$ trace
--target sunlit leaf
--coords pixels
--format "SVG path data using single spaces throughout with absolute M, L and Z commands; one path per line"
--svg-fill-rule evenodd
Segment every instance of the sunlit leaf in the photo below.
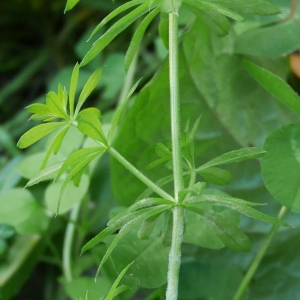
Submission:
M 75 64 L 77 65 L 75 65 L 71 76 L 69 92 L 69 105 L 70 115 L 73 116 L 74 114 L 74 106 L 76 90 L 79 74 L 79 68 L 80 68 L 78 63 Z
M 66 6 L 65 8 L 65 12 L 70 10 L 80 1 L 78 0 L 67 0 Z
M 46 103 L 50 111 L 58 117 L 60 118 L 69 119 L 69 117 L 65 111 L 64 110 L 62 104 L 59 99 L 57 95 L 53 92 L 49 92 L 46 96 Z
M 37 103 L 33 103 L 35 104 L 32 104 L 26 107 L 26 108 L 30 113 L 37 114 L 46 114 L 50 115 L 51 113 L 51 112 L 46 104 Z
M 59 128 L 66 125 L 68 123 L 62 122 L 54 122 L 52 123 L 42 124 L 34 127 L 21 136 L 20 140 L 18 142 L 17 146 L 22 149 L 27 147 L 33 144 L 50 133 Z
M 77 115 L 85 101 L 95 88 L 99 82 L 101 78 L 102 74 L 102 70 L 101 68 L 97 68 L 99 69 L 95 70 L 86 83 L 79 97 L 79 98 L 75 111 L 75 115 Z

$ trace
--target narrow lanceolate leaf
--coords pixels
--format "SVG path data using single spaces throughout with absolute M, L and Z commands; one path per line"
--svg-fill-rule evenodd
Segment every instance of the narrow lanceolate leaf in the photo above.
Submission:
M 125 11 L 134 6 L 136 6 L 145 2 L 145 0 L 134 0 L 132 1 L 126 2 L 126 3 L 120 6 L 113 11 L 101 21 L 93 31 L 89 39 L 89 40 L 106 24 L 115 17 L 121 13 Z
M 93 59 L 120 33 L 126 29 L 130 25 L 138 18 L 149 11 L 157 6 L 160 0 L 151 0 L 144 3 L 138 7 L 118 21 L 113 25 L 96 41 L 92 47 L 85 56 L 82 61 L 80 65 L 83 66 L 90 62 Z
M 231 151 L 220 156 L 208 162 L 196 169 L 196 172 L 200 172 L 200 171 L 214 166 L 227 164 L 234 163 L 249 159 L 253 159 L 258 158 L 264 155 L 265 151 L 258 148 L 252 147 L 250 148 L 244 148 L 237 150 Z
M 58 162 L 60 163 L 57 163 L 48 167 L 41 171 L 37 174 L 26 184 L 25 188 L 28 187 L 35 185 L 44 180 L 48 180 L 53 178 L 53 176 L 55 176 L 61 168 L 63 164 L 63 162 Z
M 130 228 L 138 223 L 142 223 L 145 220 L 157 214 L 159 214 L 168 209 L 169 209 L 169 205 L 159 205 L 161 206 L 154 207 L 137 216 L 135 219 L 131 219 L 125 226 L 123 226 L 121 230 L 125 227 L 126 225 L 126 227 L 123 231 L 123 232 Z M 110 226 L 112 227 L 108 227 L 102 231 L 83 246 L 81 253 L 83 253 L 88 250 L 92 248 L 98 244 L 107 236 L 114 232 L 116 227 L 114 226 Z M 120 234 L 121 231 L 118 233 Z
M 133 263 L 133 262 L 129 264 L 122 270 L 122 271 L 118 276 L 117 278 L 113 284 L 106 297 L 105 300 L 113 300 L 114 297 L 118 294 L 119 294 L 127 289 L 129 287 L 124 288 L 120 291 L 121 290 L 117 291 L 118 285 L 125 274 L 131 266 Z M 124 285 L 123 287 L 125 287 Z
M 77 85 L 79 74 L 79 68 L 80 68 L 78 63 L 77 62 L 73 70 L 70 83 L 69 96 L 69 107 L 70 115 L 73 116 L 74 116 L 74 107 L 75 97 Z
M 194 207 L 188 207 L 188 209 L 196 213 L 201 216 L 206 223 L 216 234 L 223 243 L 230 249 L 237 251 L 249 251 L 251 248 L 251 243 L 249 239 L 245 233 L 235 224 L 234 224 L 223 216 L 215 212 L 209 212 L 205 210 Z
M 125 68 L 127 72 L 134 58 L 138 51 L 139 46 L 146 30 L 151 22 L 154 18 L 159 12 L 159 8 L 155 8 L 152 12 L 147 15 L 144 20 L 140 23 L 138 27 L 135 31 L 134 35 L 131 41 L 125 57 Z
M 249 1 L 239 0 L 204 0 L 207 2 L 218 4 L 234 10 L 257 15 L 275 15 L 281 13 L 280 9 L 276 6 L 268 2 L 261 0 L 253 0 Z
M 198 202 L 195 204 L 188 205 L 189 209 L 191 207 L 200 207 L 201 209 L 201 205 L 205 203 L 213 203 L 214 205 L 226 207 L 237 211 L 247 216 L 261 221 L 266 222 L 273 224 L 285 226 L 289 225 L 284 222 L 283 222 L 278 219 L 265 214 L 258 211 L 249 206 L 249 201 L 246 205 L 245 200 L 242 203 L 241 199 L 231 198 L 223 198 L 223 196 L 215 195 L 200 195 L 200 197 L 198 197 L 204 201 Z M 256 204 L 252 204 L 251 206 L 258 205 Z
M 95 154 L 101 155 L 102 154 L 105 152 L 105 148 L 103 147 L 95 147 L 91 148 L 86 148 L 78 150 L 72 153 L 66 160 L 63 164 L 55 180 L 58 180 L 61 176 L 67 169 L 77 165 L 85 158 Z
M 50 115 L 51 113 L 51 112 L 46 104 L 37 103 L 33 103 L 35 104 L 32 104 L 26 107 L 26 108 L 30 113 L 37 114 L 43 114 L 48 115 L 46 114 Z
M 220 168 L 215 167 L 212 167 L 199 171 L 199 173 L 207 182 L 220 186 L 226 185 L 230 183 L 231 181 L 232 176 L 230 172 L 226 170 L 224 170 Z
M 230 29 L 231 28 L 230 23 L 226 17 L 215 10 L 211 9 L 200 9 L 199 7 L 195 8 L 196 7 L 187 4 L 187 5 L 192 12 L 194 14 L 195 14 L 198 19 L 202 20 L 210 26 L 214 33 L 221 37 L 225 36 L 229 33 Z
M 23 135 L 21 137 L 17 144 L 18 147 L 22 149 L 27 147 L 33 144 L 39 140 L 52 132 L 57 129 L 68 124 L 65 122 L 55 122 L 51 123 L 43 124 L 36 126 L 28 131 Z
M 58 97 L 56 93 L 52 92 L 49 92 L 46 96 L 46 103 L 50 111 L 58 117 L 61 118 L 65 119 L 69 119 L 69 117 L 65 111 L 64 110 L 61 102 Z
M 41 166 L 40 168 L 41 170 L 45 168 L 48 160 L 52 152 L 55 154 L 57 154 L 58 150 L 59 150 L 63 140 L 67 132 L 70 127 L 70 125 L 68 124 L 61 129 L 52 141 L 49 147 L 48 148 Z
M 294 90 L 283 80 L 277 76 L 273 74 L 267 70 L 260 67 L 248 61 L 244 61 L 243 63 L 247 70 L 259 83 L 263 87 L 278 100 L 283 104 L 294 111 L 300 114 L 300 98 Z
M 78 126 L 77 126 L 80 131 L 84 134 L 96 141 L 98 141 L 102 143 L 107 146 L 107 141 L 103 131 L 102 128 L 99 118 L 93 113 L 89 111 L 82 111 L 78 116 L 77 118 Z
M 198 0 L 184 0 L 184 2 L 192 6 L 197 9 L 202 10 L 206 8 L 207 9 L 211 9 L 215 10 L 220 13 L 234 20 L 241 22 L 245 21 L 245 19 L 244 17 L 225 7 L 218 4 L 204 1 Z
M 98 68 L 99 69 L 95 70 L 88 80 L 84 86 L 79 98 L 76 108 L 75 112 L 75 116 L 77 115 L 85 101 L 95 88 L 99 82 L 101 78 L 102 74 L 102 69 Z
M 80 163 L 73 167 L 70 172 L 65 179 L 62 185 L 60 192 L 58 201 L 57 206 L 56 215 L 57 213 L 58 215 L 62 197 L 67 186 L 67 185 L 74 176 L 80 172 L 94 159 L 100 155 L 98 153 L 94 153 L 96 154 L 90 155 L 82 159 Z
M 105 254 L 102 259 L 97 271 L 96 276 L 97 277 L 103 265 L 109 257 L 112 252 L 117 245 L 119 241 L 123 238 L 125 234 L 129 232 L 133 227 L 139 224 L 143 223 L 143 221 L 155 215 L 161 214 L 161 213 L 169 208 L 169 206 L 162 206 L 164 205 L 152 208 L 152 210 L 138 216 L 134 219 L 132 219 L 122 227 L 112 242 L 109 246 Z
M 119 121 L 126 107 L 127 103 L 132 95 L 136 89 L 141 79 L 139 79 L 134 86 L 133 86 L 124 100 L 121 104 L 117 109 L 114 115 L 111 126 L 108 136 L 108 139 L 110 143 L 112 142 L 116 129 L 119 123 Z
M 64 12 L 71 10 L 79 1 L 80 0 L 67 0 L 66 7 L 65 5 L 65 10 Z
M 125 285 L 121 285 L 123 286 L 120 286 L 115 289 L 114 296 L 115 297 L 127 290 L 131 288 L 130 287 Z

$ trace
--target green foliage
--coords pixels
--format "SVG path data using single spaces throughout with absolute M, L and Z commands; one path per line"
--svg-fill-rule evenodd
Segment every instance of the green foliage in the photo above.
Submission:
M 287 209 L 299 213 L 298 193 L 299 171 L 299 124 L 280 126 L 299 120 L 299 97 L 286 82 L 288 64 L 280 57 L 295 50 L 299 44 L 297 0 L 287 4 L 280 1 L 243 0 L 144 0 L 122 1 L 119 5 L 91 0 L 82 0 L 79 7 L 66 15 L 71 20 L 57 38 L 54 33 L 46 40 L 55 52 L 39 57 L 39 63 L 52 57 L 58 58 L 60 68 L 52 81 L 44 84 L 51 90 L 57 86 L 57 92 L 51 91 L 28 106 L 19 124 L 0 127 L 0 140 L 4 150 L 0 154 L 0 208 L 0 298 L 10 300 L 30 275 L 30 271 L 41 259 L 47 267 L 47 280 L 51 281 L 48 298 L 57 299 L 67 296 L 75 300 L 124 299 L 140 298 L 147 299 L 267 299 L 263 289 L 283 280 L 276 275 L 283 272 L 294 279 L 299 275 L 291 263 L 299 258 L 291 226 L 298 228 L 300 224 L 296 216 L 290 212 L 284 220 Z M 16 77 L 11 86 L 0 95 L 1 109 L 4 97 L 13 93 L 25 76 L 37 71 L 35 63 Z M 292 282 L 290 290 L 279 287 L 276 291 L 282 300 L 298 298 Z M 72 36 L 73 28 L 79 29 L 70 42 L 72 55 L 61 55 L 61 42 Z M 22 149 L 32 146 L 23 157 L 11 144 L 20 136 L 17 146 Z M 67 0 L 65 12 L 71 10 L 80 0 Z M 31 129 L 23 126 L 25 118 L 39 123 Z M 285 240 L 291 245 L 289 255 L 282 259 Z M 53 266 L 61 268 L 60 281 L 53 277 Z M 29 5 L 42 12 L 41 2 L 32 0 Z M 271 217 L 279 207 L 272 197 L 284 206 L 277 217 Z M 280 11 L 288 12 L 291 18 L 281 21 Z M 275 242 L 271 252 L 268 248 L 274 236 Z M 286 238 L 274 235 L 279 229 Z M 88 107 L 87 98 L 92 101 L 92 107 Z M 167 49 L 170 55 L 163 61 Z M 273 97 L 282 102 L 277 105 Z

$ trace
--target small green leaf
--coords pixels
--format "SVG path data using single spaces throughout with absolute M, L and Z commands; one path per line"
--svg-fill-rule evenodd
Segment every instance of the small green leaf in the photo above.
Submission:
M 278 100 L 283 104 L 294 111 L 300 114 L 300 98 L 297 94 L 287 83 L 277 76 L 273 74 L 267 70 L 260 67 L 248 61 L 244 61 L 243 64 L 247 70 L 259 83 L 263 87 Z
M 113 139 L 120 119 L 129 100 L 132 95 L 136 89 L 141 79 L 139 79 L 131 89 L 124 100 L 121 104 L 117 109 L 115 113 L 112 121 L 110 130 L 108 135 L 108 139 L 110 143 L 111 143 Z
M 21 137 L 18 142 L 17 145 L 20 149 L 26 148 L 52 132 L 57 129 L 68 124 L 65 122 L 54 122 L 52 123 L 42 124 L 34 127 L 21 136 Z
M 94 43 L 92 47 L 85 56 L 79 66 L 83 66 L 87 64 L 99 54 L 117 35 L 123 31 L 130 25 L 138 18 L 149 11 L 157 6 L 160 0 L 148 0 L 118 21 L 113 25 Z
M 193 185 L 189 187 L 184 189 L 179 192 L 180 198 L 183 198 L 185 195 L 190 194 L 200 195 L 203 190 L 206 186 L 206 183 L 204 182 L 198 182 Z
M 94 156 L 95 154 L 100 155 L 104 153 L 105 152 L 105 148 L 103 147 L 95 147 L 91 148 L 85 148 L 78 150 L 74 152 L 66 159 L 56 177 L 55 181 L 57 181 L 61 176 L 69 167 L 72 168 L 75 166 L 76 166 L 86 158 L 90 156 Z
M 246 251 L 250 251 L 251 247 L 251 243 L 249 239 L 245 233 L 236 225 L 221 215 L 215 212 L 210 212 L 194 207 L 187 207 L 192 211 L 200 215 L 216 234 L 220 239 L 228 248 L 236 251 L 240 251 L 244 252 Z
M 71 76 L 69 94 L 69 107 L 70 115 L 73 116 L 74 116 L 74 107 L 76 90 L 78 81 L 79 73 L 79 69 L 80 67 L 78 63 L 75 64 L 77 65 L 75 65 Z
M 111 20 L 118 15 L 128 9 L 134 6 L 136 6 L 145 2 L 145 0 L 132 0 L 134 1 L 129 1 L 122 5 L 117 8 L 113 11 L 101 21 L 93 31 L 88 41 L 105 25 Z
M 240 22 L 244 22 L 245 20 L 245 18 L 244 17 L 225 7 L 218 4 L 204 1 L 198 0 L 184 0 L 184 2 L 196 8 L 197 9 L 202 10 L 206 8 L 211 9 L 213 9 L 226 16 L 232 19 Z
M 214 166 L 227 164 L 239 162 L 244 160 L 258 158 L 264 155 L 265 151 L 262 150 L 258 148 L 252 147 L 250 148 L 244 148 L 237 150 L 231 151 L 220 156 L 208 162 L 196 169 L 197 173 L 203 170 Z
M 102 69 L 99 68 L 95 70 L 86 83 L 79 97 L 79 98 L 75 111 L 75 116 L 77 115 L 85 101 L 95 88 L 99 82 L 101 78 L 102 74 Z
M 161 3 L 160 8 L 163 13 L 173 13 L 177 15 L 178 15 L 178 13 L 182 3 L 182 0 L 162 0 Z
M 276 6 L 272 4 L 265 1 L 259 0 L 243 1 L 245 0 L 208 0 L 210 1 L 205 0 L 206 2 L 215 3 L 229 8 L 233 10 L 241 11 L 247 13 L 258 15 L 275 15 L 281 13 L 280 9 Z
M 107 142 L 106 138 L 102 129 L 102 126 L 99 119 L 93 112 L 86 110 L 87 111 L 83 111 L 78 115 L 77 119 L 78 125 L 77 127 L 82 133 L 96 141 L 98 141 L 102 143 L 107 146 Z
M 72 9 L 79 1 L 80 0 L 67 0 L 67 3 L 66 4 L 64 13 Z
M 51 113 L 51 112 L 46 104 L 37 103 L 33 103 L 35 104 L 32 104 L 26 107 L 26 108 L 30 113 L 37 114 L 46 114 L 50 115 Z
M 53 92 L 49 92 L 46 96 L 46 103 L 50 111 L 58 117 L 60 118 L 67 119 L 68 121 L 69 117 L 65 111 L 64 110 L 62 104 L 59 99 L 57 94 L 56 94 Z
M 224 170 L 220 168 L 215 167 L 211 167 L 203 170 L 199 171 L 199 173 L 204 179 L 210 183 L 220 186 L 226 185 L 230 183 L 231 181 L 232 176 L 230 172 L 226 170 Z
M 134 58 L 138 51 L 139 46 L 146 30 L 151 22 L 154 18 L 159 12 L 159 8 L 155 8 L 151 13 L 149 13 L 139 25 L 135 32 L 131 41 L 125 57 L 125 68 L 127 72 Z
M 113 300 L 114 297 L 127 289 L 129 287 L 123 286 L 119 287 L 123 289 L 119 290 L 117 290 L 118 285 L 121 280 L 125 274 L 131 266 L 133 263 L 133 262 L 129 264 L 122 270 L 122 271 L 118 276 L 114 283 L 113 284 L 108 294 L 105 299 L 106 300 Z
M 55 176 L 61 168 L 63 164 L 63 162 L 59 162 L 44 169 L 37 174 L 26 184 L 25 188 L 37 184 L 42 181 L 44 180 L 48 180 L 53 178 L 53 176 Z

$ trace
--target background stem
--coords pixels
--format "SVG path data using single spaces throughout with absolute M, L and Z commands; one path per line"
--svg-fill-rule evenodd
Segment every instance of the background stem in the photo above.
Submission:
M 240 300 L 253 277 L 265 254 L 270 244 L 273 237 L 281 225 L 275 224 L 271 228 L 268 234 L 251 264 L 246 274 L 235 295 L 234 300 Z M 288 211 L 289 210 L 285 207 L 283 205 L 278 214 L 278 219 L 281 220 L 284 218 Z
M 75 224 L 78 217 L 80 205 L 79 203 L 72 208 L 70 215 L 70 218 L 67 226 L 64 240 L 63 251 L 63 271 L 67 282 L 71 282 L 72 280 L 71 256 L 72 245 L 74 236 L 75 228 Z
M 170 89 L 171 125 L 172 147 L 172 157 L 174 181 L 174 194 L 175 202 L 179 201 L 178 195 L 180 190 L 182 190 L 184 186 L 183 181 L 182 164 L 181 160 L 182 156 L 181 154 L 180 123 L 179 83 L 178 74 L 178 15 L 170 13 L 169 16 L 169 55 Z M 178 294 L 178 290 L 179 274 L 181 258 L 181 246 L 183 237 L 184 221 L 184 211 L 182 207 L 177 206 L 173 208 L 173 218 L 172 241 L 169 256 L 169 262 L 166 297 L 167 300 L 177 300 Z

